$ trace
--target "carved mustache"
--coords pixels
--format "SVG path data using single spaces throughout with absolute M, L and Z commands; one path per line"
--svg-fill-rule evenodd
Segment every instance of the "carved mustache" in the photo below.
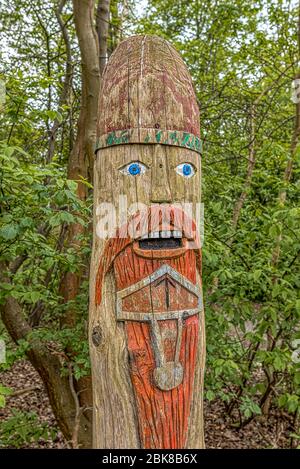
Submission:
M 96 277 L 95 290 L 95 302 L 97 306 L 101 303 L 102 291 L 102 283 L 105 276 L 111 268 L 117 256 L 129 245 L 133 243 L 135 252 L 139 255 L 147 257 L 154 257 L 153 250 L 147 256 L 147 250 L 144 250 L 141 245 L 137 247 L 137 240 L 141 239 L 151 239 L 150 235 L 159 233 L 159 238 L 164 239 L 163 234 L 167 233 L 174 237 L 180 233 L 180 238 L 184 240 L 184 244 L 177 249 L 172 250 L 172 254 L 167 248 L 160 249 L 157 255 L 160 259 L 182 255 L 189 249 L 193 249 L 196 254 L 198 268 L 201 272 L 201 257 L 200 242 L 195 223 L 181 208 L 171 205 L 161 205 L 157 204 L 149 207 L 145 210 L 134 214 L 129 221 L 116 230 L 116 237 L 107 240 L 104 250 L 103 255 L 100 260 Z
M 168 238 L 172 237 L 177 238 L 182 238 L 184 237 L 190 240 L 197 241 L 197 231 L 195 222 L 190 215 L 185 212 L 182 208 L 175 205 L 165 204 L 155 204 L 142 211 L 138 211 L 121 227 L 116 231 L 116 237 L 130 237 L 131 239 Z

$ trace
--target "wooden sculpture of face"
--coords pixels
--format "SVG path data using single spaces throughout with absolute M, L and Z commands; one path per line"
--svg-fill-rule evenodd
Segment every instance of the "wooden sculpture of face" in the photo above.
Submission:
M 201 150 L 199 109 L 190 75 L 180 55 L 166 40 L 155 36 L 137 35 L 126 39 L 118 45 L 109 60 L 104 73 L 100 92 L 96 152 L 94 171 L 94 234 L 91 261 L 89 330 L 93 388 L 93 442 L 95 448 L 200 448 L 204 447 L 202 407 L 205 348 L 204 317 L 202 301 L 200 232 L 199 227 L 201 176 L 200 156 Z
M 96 280 L 96 304 L 101 305 L 104 277 L 112 270 L 115 282 L 116 294 L 115 318 L 124 324 L 130 363 L 130 376 L 136 395 L 140 428 L 144 429 L 140 436 L 144 447 L 184 447 L 187 430 L 191 397 L 196 364 L 197 348 L 190 345 L 198 343 L 199 315 L 202 311 L 202 296 L 200 283 L 201 259 L 198 231 L 195 222 L 195 215 L 199 207 L 200 179 L 200 159 L 197 153 L 188 149 L 156 144 L 148 145 L 118 145 L 113 149 L 105 149 L 100 152 L 99 177 L 99 188 L 95 190 L 99 195 L 98 204 L 95 208 L 99 218 L 97 234 L 101 236 L 105 223 L 101 226 L 101 216 L 110 210 L 115 211 L 110 233 L 106 233 Z M 153 426 L 159 415 L 161 426 L 173 424 L 174 417 L 167 412 L 162 415 L 160 410 L 171 406 L 175 394 L 182 420 L 180 428 L 163 437 L 153 433 Z M 119 214 L 127 207 L 127 214 Z M 148 416 L 150 406 L 152 418 Z

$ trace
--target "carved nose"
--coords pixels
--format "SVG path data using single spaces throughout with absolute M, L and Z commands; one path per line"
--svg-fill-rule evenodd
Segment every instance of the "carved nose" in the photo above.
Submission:
M 167 163 L 167 159 L 164 151 L 159 144 L 155 149 L 154 160 L 152 166 L 152 173 L 151 196 L 151 203 L 170 203 L 172 200 L 171 192 L 169 182 Z

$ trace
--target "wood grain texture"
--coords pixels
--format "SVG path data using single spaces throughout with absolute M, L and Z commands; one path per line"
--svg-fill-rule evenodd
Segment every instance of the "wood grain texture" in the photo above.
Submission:
M 190 292 L 174 282 L 170 292 L 170 302 L 166 305 L 166 287 L 160 283 L 156 286 L 154 281 L 144 296 L 141 289 L 135 295 L 135 301 L 129 301 L 125 297 L 124 308 L 128 311 L 150 311 L 157 321 L 163 349 L 162 354 L 166 359 L 161 363 L 157 363 L 153 341 L 151 323 L 147 322 L 130 321 L 126 322 L 126 329 L 130 362 L 130 372 L 136 395 L 140 430 L 143 448 L 184 448 L 186 444 L 191 399 L 193 391 L 197 349 L 199 324 L 199 313 L 183 319 L 183 328 L 180 346 L 178 352 L 178 359 L 175 358 L 179 329 L 179 324 L 175 319 L 159 320 L 163 311 L 172 311 L 171 318 L 176 311 L 194 309 L 197 305 L 197 299 Z M 114 264 L 117 288 L 122 289 L 131 284 L 141 277 L 145 279 L 145 273 L 155 272 L 163 265 L 169 265 L 189 279 L 195 281 L 196 263 L 195 253 L 188 249 L 183 257 L 163 260 L 142 259 L 133 252 L 129 246 L 118 256 Z M 162 390 L 153 373 L 159 364 L 164 371 L 166 363 L 173 364 L 179 363 L 183 370 L 183 378 L 169 386 L 170 390 Z M 174 380 L 174 375 L 166 376 L 166 381 Z M 146 305 L 149 295 L 152 305 Z
M 93 381 L 94 411 L 94 448 L 204 448 L 202 404 L 205 351 L 204 314 L 202 300 L 201 271 L 201 253 L 198 230 L 195 222 L 200 198 L 201 174 L 200 156 L 197 150 L 174 141 L 160 141 L 156 131 L 166 132 L 173 131 L 199 138 L 199 119 L 196 101 L 189 75 L 179 55 L 167 42 L 155 37 L 136 36 L 121 43 L 107 65 L 103 80 L 102 97 L 104 110 L 99 120 L 98 136 L 130 129 L 139 137 L 134 143 L 130 139 L 107 145 L 97 152 L 94 174 L 94 240 L 91 266 L 89 334 Z M 98 235 L 103 214 L 99 208 L 104 202 L 110 211 L 117 207 L 115 220 L 116 230 L 102 240 Z M 144 167 L 142 174 L 132 176 L 125 170 L 132 161 Z M 195 174 L 187 179 L 177 171 L 181 164 L 191 165 Z M 126 195 L 127 216 L 120 216 L 119 210 L 124 201 Z M 144 136 L 143 129 L 147 129 L 149 141 L 138 144 Z M 193 203 L 189 214 L 184 203 Z M 161 233 L 153 244 L 153 233 Z M 175 233 L 179 233 L 177 242 L 173 242 Z M 119 237 L 125 228 L 126 236 Z M 184 99 L 189 92 L 189 103 Z M 134 225 L 136 233 L 129 231 Z M 166 242 L 166 233 L 171 240 Z
M 99 105 L 98 138 L 97 148 L 102 148 L 112 145 L 128 143 L 153 143 L 168 144 L 185 147 L 201 152 L 200 135 L 199 112 L 191 79 L 188 71 L 183 61 L 177 52 L 168 42 L 161 38 L 153 36 L 134 36 L 122 42 L 112 55 L 106 68 Z

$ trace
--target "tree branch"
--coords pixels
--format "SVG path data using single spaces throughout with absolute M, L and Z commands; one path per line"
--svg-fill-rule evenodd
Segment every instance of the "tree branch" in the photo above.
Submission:
M 100 73 L 102 76 L 107 60 L 108 53 L 107 48 L 107 44 L 109 32 L 109 27 L 110 5 L 110 0 L 98 0 L 98 4 L 96 18 L 96 29 L 98 37 L 99 49 L 99 61 Z

